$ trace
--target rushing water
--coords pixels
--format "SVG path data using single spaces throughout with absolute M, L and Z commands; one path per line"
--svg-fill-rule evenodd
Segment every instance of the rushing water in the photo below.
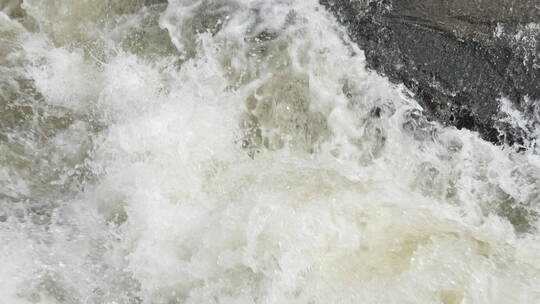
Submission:
M 532 149 L 519 152 L 511 147 L 498 147 L 481 140 L 476 133 L 432 124 L 420 116 L 418 106 L 405 89 L 366 69 L 362 51 L 348 41 L 343 28 L 314 0 L 169 0 L 0 0 L 0 237 L 0 303 L 530 303 L 538 303 L 540 296 L 540 241 L 538 216 L 540 196 L 540 156 Z M 519 124 L 519 115 L 508 116 Z

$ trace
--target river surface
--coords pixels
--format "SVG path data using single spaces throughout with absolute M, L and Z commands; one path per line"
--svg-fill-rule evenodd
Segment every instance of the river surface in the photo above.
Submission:
M 477 133 L 439 125 L 425 120 L 408 90 L 366 69 L 363 52 L 347 38 L 344 28 L 315 0 L 168 0 L 23 0 L 0 0 L 0 304 L 38 303 L 277 303 L 540 303 L 540 157 L 533 141 L 527 150 L 494 145 L 481 139 Z M 519 113 L 508 109 L 511 121 L 524 124 Z

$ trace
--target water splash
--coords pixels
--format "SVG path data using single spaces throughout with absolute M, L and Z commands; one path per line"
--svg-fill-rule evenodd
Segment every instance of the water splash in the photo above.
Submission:
M 540 264 L 537 214 L 540 195 L 540 158 L 531 150 L 519 152 L 482 141 L 475 133 L 443 127 L 424 119 L 404 89 L 365 69 L 363 53 L 347 40 L 343 30 L 315 1 L 243 1 L 221 0 L 193 1 L 26 1 L 3 4 L 0 16 L 0 91 L 0 237 L 1 243 L 0 302 L 11 303 L 404 303 L 533 303 L 540 295 Z

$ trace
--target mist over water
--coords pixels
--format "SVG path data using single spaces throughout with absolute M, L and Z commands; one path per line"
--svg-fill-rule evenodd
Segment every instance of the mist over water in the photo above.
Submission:
M 540 206 L 540 157 L 533 140 L 526 151 L 490 144 L 471 131 L 447 128 L 426 120 L 409 92 L 366 68 L 362 51 L 348 39 L 342 26 L 314 0 L 235 1 L 231 0 L 99 0 L 0 0 L 0 285 L 0 303 L 522 303 L 536 303 L 540 297 L 540 242 L 538 214 Z M 509 109 L 509 118 L 519 125 L 527 123 Z

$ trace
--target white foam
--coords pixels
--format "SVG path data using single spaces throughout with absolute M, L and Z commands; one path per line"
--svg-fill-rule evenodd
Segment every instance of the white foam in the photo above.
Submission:
M 26 216 L 17 217 L 15 209 L 26 203 L 9 202 L 7 221 L 0 222 L 1 260 L 10 262 L 0 270 L 0 302 L 16 303 L 359 303 L 534 303 L 540 294 L 540 250 L 534 217 L 526 218 L 520 211 L 535 213 L 540 186 L 540 158 L 532 153 L 519 155 L 481 140 L 476 133 L 406 120 L 408 111 L 419 107 L 398 87 L 366 69 L 363 54 L 316 1 L 170 1 L 158 23 L 167 30 L 177 50 L 166 55 L 144 56 L 119 45 L 113 26 L 103 27 L 95 11 L 84 21 L 104 39 L 89 51 L 68 29 L 73 19 L 34 34 L 22 46 L 27 74 L 42 97 L 35 102 L 72 111 L 75 122 L 48 141 L 58 159 L 87 159 L 58 162 L 65 166 L 78 163 L 83 185 L 52 193 L 49 224 L 33 224 L 31 216 L 40 212 L 27 208 Z M 36 22 L 43 23 L 66 20 L 42 13 Z M 142 20 L 132 9 L 123 17 L 131 19 L 130 28 Z M 38 4 L 26 0 L 27 10 L 38 15 Z M 17 167 L 3 162 L 2 178 Z M 30 197 L 27 206 L 40 201 L 40 197 Z M 70 9 L 92 9 L 87 6 L 70 5 Z M 204 26 L 212 26 L 219 25 L 207 33 Z M 93 56 L 97 48 L 102 56 Z

